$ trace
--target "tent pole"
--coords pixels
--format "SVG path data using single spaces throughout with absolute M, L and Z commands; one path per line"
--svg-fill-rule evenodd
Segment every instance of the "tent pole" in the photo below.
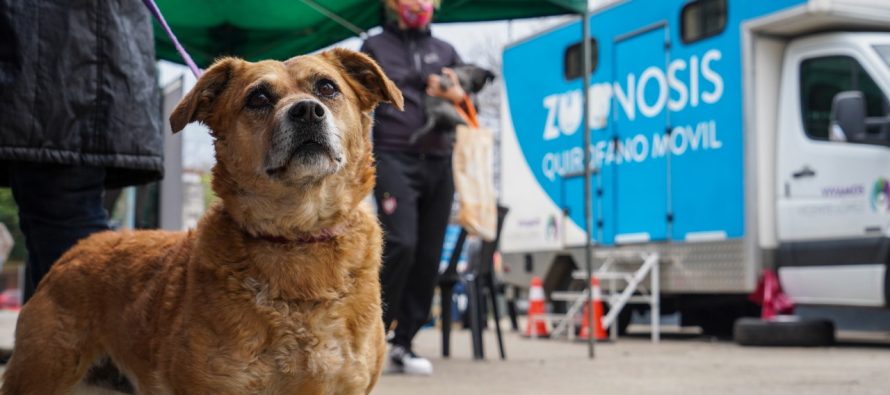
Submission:
M 300 0 L 300 1 L 336 23 L 351 31 L 364 40 L 367 36 L 367 32 L 359 27 L 351 23 L 319 4 L 314 0 Z
M 592 269 L 592 215 L 591 182 L 591 160 L 590 143 L 591 143 L 589 114 L 591 57 L 590 29 L 589 22 L 590 14 L 589 5 L 586 5 L 582 15 L 582 43 L 583 107 L 582 111 L 584 165 L 584 207 L 586 240 L 585 241 L 585 264 L 588 278 L 586 282 L 588 299 L 587 308 L 592 310 L 593 302 L 593 291 L 590 280 L 593 276 Z M 595 331 L 593 310 L 588 312 L 588 355 L 590 359 L 594 358 Z

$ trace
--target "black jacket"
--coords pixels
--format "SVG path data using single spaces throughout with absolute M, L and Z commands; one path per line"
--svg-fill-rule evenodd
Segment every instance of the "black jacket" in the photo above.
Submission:
M 431 140 L 417 142 L 417 146 L 409 145 L 409 138 L 414 132 L 422 127 L 426 120 L 424 105 L 427 77 L 431 74 L 441 74 L 442 67 L 452 67 L 463 63 L 456 51 L 450 44 L 431 36 L 428 30 L 401 30 L 393 24 L 384 25 L 383 32 L 367 39 L 360 50 L 376 60 L 386 74 L 401 90 L 405 100 L 405 110 L 401 113 L 389 104 L 383 104 L 377 107 L 373 135 L 375 150 L 419 153 L 446 156 L 451 154 L 453 141 L 451 137 L 439 134 L 433 135 Z
M 106 186 L 113 187 L 138 184 L 158 179 L 163 175 L 160 97 L 150 15 L 140 0 L 0 0 L 0 185 L 8 185 L 5 161 L 26 161 L 46 163 L 101 166 L 107 168 Z

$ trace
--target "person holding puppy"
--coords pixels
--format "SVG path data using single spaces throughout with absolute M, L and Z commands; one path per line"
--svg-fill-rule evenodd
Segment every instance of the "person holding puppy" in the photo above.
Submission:
M 453 46 L 431 35 L 429 27 L 438 0 L 384 0 L 387 21 L 381 33 L 366 40 L 361 50 L 374 58 L 401 90 L 405 100 L 403 113 L 388 105 L 381 105 L 376 109 L 373 133 L 374 152 L 377 162 L 377 180 L 374 192 L 378 207 L 378 216 L 383 226 L 385 239 L 381 279 L 384 307 L 383 320 L 388 329 L 396 321 L 389 357 L 389 372 L 426 375 L 434 370 L 429 360 L 418 356 L 412 351 L 412 339 L 429 317 L 446 227 L 449 220 L 454 192 L 451 157 L 453 143 L 451 135 L 435 133 L 412 143 L 411 136 L 425 124 L 424 96 L 428 95 L 441 97 L 455 103 L 463 103 L 466 96 L 451 68 L 463 63 Z M 453 82 L 446 90 L 441 88 L 439 72 Z

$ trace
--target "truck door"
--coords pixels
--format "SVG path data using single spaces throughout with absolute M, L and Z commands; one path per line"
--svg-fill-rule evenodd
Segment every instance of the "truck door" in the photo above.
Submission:
M 854 36 L 835 35 L 810 38 L 789 45 L 784 66 L 779 120 L 776 176 L 780 275 L 786 291 L 799 303 L 883 305 L 885 266 L 890 206 L 890 147 L 890 103 L 887 98 L 887 69 L 876 63 L 867 50 L 844 38 Z
M 667 159 L 650 157 L 650 136 L 663 133 L 666 127 L 666 106 L 669 89 L 664 72 L 667 63 L 666 24 L 660 23 L 636 32 L 617 37 L 614 44 L 613 65 L 613 79 L 614 83 L 610 148 L 606 150 L 602 176 L 603 215 L 606 232 L 604 237 L 606 242 L 627 243 L 665 240 L 668 234 L 667 223 L 668 208 Z

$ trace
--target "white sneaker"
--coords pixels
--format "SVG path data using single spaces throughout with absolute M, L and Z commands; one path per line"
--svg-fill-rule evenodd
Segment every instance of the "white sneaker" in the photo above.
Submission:
M 385 373 L 402 373 L 410 375 L 422 375 L 427 376 L 433 374 L 433 368 L 430 361 L 422 357 L 417 356 L 414 352 L 402 346 L 397 345 L 393 345 L 389 353 L 388 366 Z

